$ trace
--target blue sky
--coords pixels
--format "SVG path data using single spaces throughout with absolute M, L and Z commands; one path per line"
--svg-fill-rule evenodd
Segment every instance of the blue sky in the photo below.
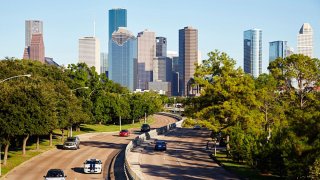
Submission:
M 25 20 L 35 19 L 44 21 L 44 40 L 46 51 L 46 56 L 52 57 L 60 64 L 78 63 L 78 38 L 93 35 L 93 21 L 96 20 L 96 37 L 100 38 L 101 51 L 107 52 L 108 25 L 108 10 L 112 8 L 126 8 L 128 12 L 128 28 L 135 36 L 138 32 L 148 29 L 155 32 L 157 36 L 168 37 L 168 50 L 178 51 L 178 30 L 186 26 L 192 26 L 198 29 L 199 35 L 199 49 L 202 54 L 202 59 L 207 58 L 206 54 L 215 49 L 226 52 L 237 61 L 238 66 L 243 66 L 243 31 L 253 28 L 263 29 L 263 71 L 266 72 L 269 55 L 269 41 L 284 40 L 288 41 L 288 45 L 296 50 L 297 33 L 304 22 L 309 22 L 314 29 L 314 56 L 320 59 L 320 0 L 314 0 L 49 0 L 1 0 L 0 5 L 0 60 L 6 56 L 22 58 L 25 38 Z

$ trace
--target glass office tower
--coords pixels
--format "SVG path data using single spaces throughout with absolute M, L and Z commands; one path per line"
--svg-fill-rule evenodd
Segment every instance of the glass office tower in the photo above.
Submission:
M 287 41 L 272 41 L 274 42 L 269 42 L 269 62 L 271 62 L 275 60 L 275 59 L 279 57 L 284 58 L 286 57 L 287 45 Z
M 251 30 L 244 31 L 244 71 L 247 73 L 251 74 L 255 78 L 259 76 L 262 72 L 262 30 L 258 29 L 249 29 Z
M 166 57 L 167 55 L 167 39 L 164 37 L 156 37 L 156 56 L 159 57 L 163 56 Z
M 110 41 L 112 37 L 112 33 L 118 30 L 119 27 L 127 27 L 127 11 L 126 9 L 116 8 L 118 9 L 113 9 L 109 10 L 109 39 Z
M 111 40 L 110 45 L 109 58 L 110 56 L 109 63 L 109 79 L 110 79 L 131 90 L 135 90 L 136 86 L 136 75 L 137 67 L 136 69 L 137 63 L 137 41 L 135 37 L 132 33 L 125 28 L 119 27 L 118 31 L 114 32 L 112 35 L 112 42 Z

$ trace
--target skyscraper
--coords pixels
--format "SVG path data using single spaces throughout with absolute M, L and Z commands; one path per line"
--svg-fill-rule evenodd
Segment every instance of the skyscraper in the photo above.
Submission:
M 118 9 L 113 9 L 109 10 L 109 41 L 110 41 L 112 37 L 112 33 L 118 30 L 119 27 L 127 27 L 127 11 L 126 9 L 116 8 Z
M 137 77 L 138 89 L 144 89 L 142 90 L 148 89 L 148 82 L 154 81 L 153 80 L 153 60 L 156 56 L 156 45 L 155 32 L 151 32 L 151 31 L 146 30 L 139 33 L 138 32 L 137 41 L 137 45 L 138 45 L 137 49 L 137 53 L 138 71 L 137 70 L 138 75 Z
M 277 58 L 279 57 L 283 58 L 287 57 L 287 41 L 272 41 L 274 42 L 269 42 L 269 62 L 271 62 Z
M 25 47 L 23 55 L 23 59 L 28 59 L 37 60 L 43 63 L 45 62 L 45 49 L 43 39 L 43 22 L 38 20 L 26 20 L 25 23 Z
M 39 20 L 26 20 L 25 23 L 25 46 L 27 47 L 31 45 L 32 35 L 35 34 L 42 34 L 43 36 L 43 22 Z
M 297 37 L 297 48 L 298 54 L 302 54 L 308 56 L 312 58 L 313 56 L 313 30 L 310 24 L 308 23 L 304 23 L 300 29 L 299 33 Z
M 45 62 L 45 50 L 43 40 L 43 35 L 41 34 L 33 34 L 32 36 L 31 43 L 29 47 L 29 59 L 34 60 L 38 60 L 43 63 Z
M 125 28 L 119 27 L 118 31 L 114 32 L 112 35 L 112 40 L 110 44 L 109 59 L 109 79 L 110 79 L 126 87 L 130 90 L 134 91 L 136 87 L 136 83 L 137 77 L 136 79 L 137 49 L 137 41 L 135 37 L 132 33 Z
M 166 57 L 167 55 L 167 39 L 164 37 L 156 37 L 156 56 L 159 57 L 163 56 Z
M 247 73 L 251 74 L 255 78 L 259 76 L 262 72 L 262 30 L 258 29 L 249 29 L 251 30 L 244 31 L 244 71 Z
M 97 73 L 100 74 L 100 41 L 95 37 L 84 37 L 79 39 L 79 62 L 81 63 L 85 63 L 90 67 L 94 66 Z
M 174 51 L 167 51 L 167 55 L 172 61 L 172 67 L 171 84 L 171 92 L 173 96 L 178 96 L 179 94 L 179 86 L 180 88 L 179 79 L 181 73 L 182 75 L 182 63 L 180 63 L 178 53 Z
M 186 96 L 190 95 L 188 87 L 188 83 L 194 76 L 195 69 L 198 59 L 198 30 L 191 27 L 184 27 L 184 29 L 180 29 L 179 32 L 179 60 L 182 64 L 183 69 L 182 70 L 182 74 L 183 75 L 179 74 L 179 81 L 181 82 L 179 88 L 180 95 Z
M 108 54 L 106 53 L 100 53 L 100 60 L 101 68 L 100 72 L 103 73 L 105 73 L 108 78 Z

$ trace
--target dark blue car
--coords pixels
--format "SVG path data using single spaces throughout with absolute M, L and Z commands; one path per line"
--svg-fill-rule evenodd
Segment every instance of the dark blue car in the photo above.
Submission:
M 154 150 L 157 150 L 162 151 L 162 150 L 166 151 L 166 142 L 162 140 L 158 140 L 155 142 L 155 146 Z

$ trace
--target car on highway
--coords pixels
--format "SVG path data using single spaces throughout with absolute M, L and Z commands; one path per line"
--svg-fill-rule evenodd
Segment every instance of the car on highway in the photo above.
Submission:
M 80 148 L 80 138 L 77 136 L 73 137 L 68 137 L 66 141 L 65 141 L 63 145 L 63 149 L 75 149 L 75 150 Z
M 166 151 L 166 142 L 162 140 L 157 140 L 155 143 L 155 144 L 154 150 L 158 151 L 156 150 L 162 151 L 162 150 Z
M 119 136 L 123 137 L 127 137 L 131 135 L 130 134 L 129 130 L 125 130 L 127 129 L 123 130 L 122 130 L 119 132 Z
M 44 177 L 45 180 L 65 180 L 67 176 L 64 173 L 62 169 L 49 169 L 47 173 Z
M 195 130 L 200 130 L 201 128 L 201 126 L 200 125 L 196 125 L 192 128 Z
M 101 160 L 97 159 L 87 159 L 84 163 L 84 173 L 102 173 L 102 164 Z
M 141 132 L 146 132 L 150 131 L 150 125 L 148 124 L 143 124 L 141 127 Z

